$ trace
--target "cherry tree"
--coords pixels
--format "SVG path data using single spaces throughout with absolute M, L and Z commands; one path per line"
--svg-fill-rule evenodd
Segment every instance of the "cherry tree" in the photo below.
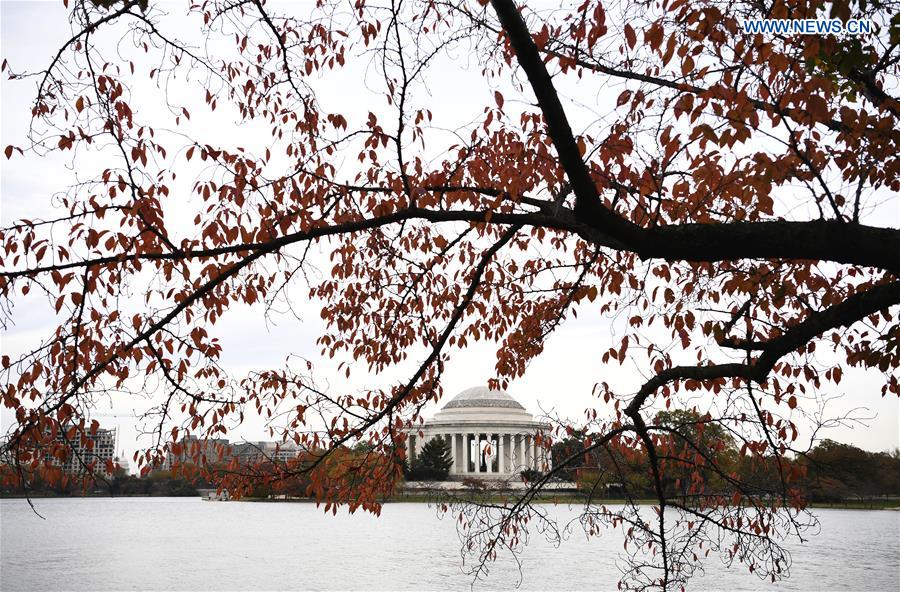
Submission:
M 630 362 L 642 368 L 630 389 L 613 388 L 598 375 L 595 405 L 581 418 L 558 421 L 559 435 L 582 433 L 581 447 L 506 504 L 483 499 L 454 505 L 478 576 L 503 549 L 516 553 L 534 531 L 559 532 L 546 509 L 532 502 L 558 472 L 591 456 L 611 459 L 627 485 L 625 464 L 634 460 L 656 499 L 651 513 L 631 501 L 617 508 L 589 500 L 579 522 L 590 535 L 617 526 L 629 537 L 622 586 L 671 589 L 683 585 L 710 552 L 772 579 L 785 574 L 790 560 L 778 541 L 809 524 L 791 456 L 818 394 L 836 388 L 848 366 L 882 375 L 882 396 L 900 396 L 900 229 L 877 213 L 896 210 L 900 146 L 897 89 L 900 36 L 896 5 L 880 1 L 637 0 L 564 2 L 543 9 L 507 0 L 321 0 L 310 6 L 247 0 L 195 0 L 180 7 L 133 0 L 66 0 L 72 31 L 43 69 L 27 72 L 4 60 L 4 73 L 34 90 L 30 132 L 4 149 L 11 162 L 66 157 L 80 173 L 54 202 L 56 216 L 17 220 L 0 230 L 0 282 L 5 326 L 16 321 L 16 301 L 34 291 L 45 298 L 56 328 L 32 350 L 2 359 L 2 402 L 17 418 L 2 445 L 12 482 L 47 470 L 99 427 L 91 411 L 106 394 L 157 391 L 156 405 L 145 416 L 156 443 L 135 457 L 144 469 L 181 447 L 184 435 L 219 439 L 250 413 L 278 419 L 274 434 L 305 449 L 303 460 L 263 472 L 231 465 L 216 475 L 237 495 L 260 482 L 305 478 L 308 492 L 331 510 L 343 505 L 375 512 L 402 479 L 406 434 L 420 423 L 423 406 L 442 398 L 442 373 L 462 349 L 481 341 L 494 350 L 496 388 L 520 377 L 558 327 L 585 309 L 615 318 L 623 331 L 596 335 L 598 366 Z M 320 387 L 314 363 L 297 358 L 242 376 L 223 368 L 216 324 L 234 308 L 289 309 L 302 303 L 318 307 L 325 326 L 314 344 L 348 375 L 405 377 L 361 392 Z M 858 36 L 744 34 L 741 22 L 751 18 L 852 18 L 870 19 L 874 31 Z M 702 435 L 713 427 L 733 439 L 736 456 L 777 476 L 764 486 L 748 482 Z M 479 83 L 450 99 L 430 92 L 452 66 Z M 659 409 L 692 406 L 687 423 L 656 421 Z M 378 105 L 353 104 L 352 97 L 376 97 Z M 673 475 L 691 480 L 671 489 Z

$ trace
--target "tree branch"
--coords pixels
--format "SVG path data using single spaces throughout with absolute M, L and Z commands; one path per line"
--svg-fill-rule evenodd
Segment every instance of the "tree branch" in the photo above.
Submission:
M 746 363 L 731 363 L 708 366 L 677 366 L 661 371 L 645 383 L 626 409 L 625 414 L 633 418 L 649 396 L 659 388 L 671 382 L 690 379 L 704 381 L 725 378 L 742 378 L 759 383 L 763 382 L 780 358 L 802 346 L 818 335 L 828 330 L 848 326 L 873 314 L 900 304 L 900 280 L 875 287 L 847 298 L 841 303 L 811 315 L 779 337 L 758 345 L 761 355 Z

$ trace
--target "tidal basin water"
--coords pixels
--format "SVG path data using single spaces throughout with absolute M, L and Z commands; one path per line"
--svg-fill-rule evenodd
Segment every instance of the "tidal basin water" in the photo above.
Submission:
M 451 517 L 438 518 L 434 509 L 425 504 L 387 504 L 380 519 L 367 514 L 327 516 L 313 504 L 281 503 L 204 502 L 195 498 L 35 499 L 36 508 L 46 519 L 37 518 L 24 500 L 0 500 L 0 589 L 7 591 L 60 590 L 97 591 L 124 590 L 471 590 L 472 577 L 463 573 L 459 540 Z M 790 579 L 773 584 L 762 581 L 741 566 L 728 569 L 712 557 L 705 564 L 706 574 L 692 579 L 688 590 L 900 590 L 900 511 L 818 510 L 822 531 L 806 544 L 788 543 L 794 559 Z M 614 530 L 589 540 L 576 531 L 557 548 L 536 535 L 522 555 L 521 590 L 614 590 L 619 574 L 615 561 L 622 548 L 622 535 Z M 474 589 L 515 589 L 521 576 L 513 559 L 500 557 L 486 581 L 475 584 Z M 562 518 L 575 515 L 574 510 L 562 505 L 550 510 Z

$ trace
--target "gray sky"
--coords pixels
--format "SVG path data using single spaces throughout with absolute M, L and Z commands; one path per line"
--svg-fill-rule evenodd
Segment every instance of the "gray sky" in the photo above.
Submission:
M 600 355 L 616 342 L 617 322 L 602 317 L 595 308 L 581 308 L 577 319 L 569 319 L 550 339 L 544 352 L 508 390 L 532 412 L 546 411 L 573 418 L 581 418 L 585 409 L 596 405 L 591 393 L 596 382 L 605 381 L 627 392 L 635 391 L 644 380 L 637 365 L 602 365 Z M 290 352 L 315 361 L 318 375 L 337 388 L 362 388 L 366 378 L 358 375 L 344 381 L 332 361 L 320 359 L 314 342 L 322 327 L 315 302 L 301 306 L 302 323 L 289 316 L 266 320 L 261 308 L 233 309 L 214 329 L 224 346 L 223 366 L 239 374 L 250 370 L 278 366 Z M 883 399 L 878 393 L 884 378 L 877 372 L 848 369 L 840 386 L 830 394 L 843 396 L 828 405 L 832 413 L 838 416 L 858 408 L 857 415 L 871 418 L 862 425 L 834 428 L 820 435 L 876 451 L 900 447 L 900 404 L 896 398 Z M 61 2 L 17 2 L 1 1 L 2 55 L 17 70 L 33 70 L 45 65 L 69 31 Z M 51 196 L 69 186 L 77 174 L 66 160 L 56 157 L 42 161 L 32 157 L 1 161 L 0 172 L 0 217 L 4 225 L 22 217 L 48 216 Z M 35 296 L 17 300 L 13 326 L 0 337 L 0 350 L 9 356 L 25 350 L 52 331 L 54 319 L 46 302 Z M 489 344 L 479 343 L 455 355 L 443 378 L 448 395 L 484 382 L 493 375 L 493 349 Z M 1 144 L 24 144 L 34 83 L 29 81 L 11 83 L 4 79 L 0 87 L 2 104 Z M 148 400 L 114 398 L 98 407 L 97 417 L 104 426 L 120 428 L 120 446 L 128 455 L 138 446 L 132 415 L 148 407 Z M 441 111 L 464 119 L 472 114 L 454 112 L 454 105 L 469 91 L 470 72 L 449 68 L 444 76 L 431 82 L 432 101 L 441 102 Z M 335 111 L 359 108 L 337 82 L 325 92 Z M 263 438 L 262 423 L 252 418 L 230 438 Z M 900 210 L 895 199 L 876 215 L 900 225 Z M 256 131 L 225 127 L 223 133 L 245 135 L 248 143 L 260 140 Z M 597 99 L 589 88 L 583 97 L 586 104 Z M 4 409 L 2 416 L 4 431 L 12 419 Z M 203 113 L 197 114 L 198 125 L 203 125 Z

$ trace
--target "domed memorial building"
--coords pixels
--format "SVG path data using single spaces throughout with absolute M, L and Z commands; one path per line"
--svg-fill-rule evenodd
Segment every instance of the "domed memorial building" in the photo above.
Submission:
M 551 459 L 542 447 L 537 446 L 535 434 L 549 433 L 550 425 L 538 421 L 517 401 L 507 392 L 483 387 L 474 387 L 461 392 L 448 401 L 440 411 L 418 429 L 412 431 L 407 442 L 407 458 L 415 458 L 426 442 L 439 436 L 451 444 L 453 464 L 450 470 L 450 478 L 460 479 L 467 477 L 506 479 L 525 469 L 548 470 Z

